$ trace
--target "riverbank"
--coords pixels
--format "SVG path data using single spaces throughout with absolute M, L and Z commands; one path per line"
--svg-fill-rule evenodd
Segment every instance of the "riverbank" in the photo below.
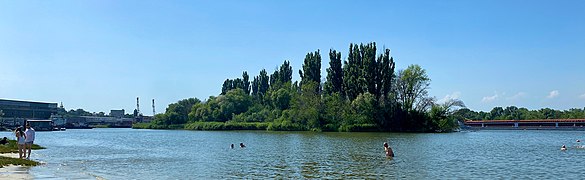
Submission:
M 466 127 L 462 129 L 471 130 L 543 130 L 562 131 L 585 131 L 585 128 L 581 127 L 545 127 L 537 126 L 517 127 L 512 127 L 494 126 L 488 126 L 484 127 Z
M 33 176 L 29 174 L 29 170 L 31 166 L 19 165 L 13 165 L 14 161 L 14 159 L 18 159 L 19 156 L 18 153 L 1 153 L 0 156 L 0 160 L 2 163 L 6 162 L 10 162 L 10 164 L 9 165 L 3 164 L 0 168 L 0 179 L 33 179 Z M 25 160 L 23 161 L 27 161 L 29 160 Z M 19 159 L 22 160 L 24 159 Z
M 26 166 L 34 166 L 39 165 L 39 162 L 34 161 L 30 160 L 24 159 L 19 158 L 18 149 L 17 145 L 15 140 L 9 140 L 9 143 L 5 145 L 0 145 L 0 168 L 2 168 L 5 166 L 17 165 Z M 35 144 L 33 144 L 32 149 L 35 150 L 41 149 L 45 149 L 45 148 Z
M 19 158 L 18 149 L 15 140 L 9 140 L 9 143 L 5 145 L 0 145 L 0 179 L 30 179 L 34 178 L 28 173 L 30 167 L 39 165 L 40 163 L 35 161 L 24 159 Z M 45 148 L 37 145 L 33 145 L 33 149 L 37 150 L 38 149 L 43 149 Z
M 266 130 L 272 123 L 264 123 L 256 122 L 252 123 L 236 122 L 195 122 L 193 123 L 184 124 L 164 125 L 158 125 L 150 123 L 137 123 L 133 124 L 132 128 L 137 129 L 174 129 L 197 130 Z
M 279 131 L 303 131 L 346 132 L 383 132 L 383 130 L 378 128 L 375 124 L 366 124 L 346 125 L 342 126 L 338 129 L 330 127 L 324 127 L 321 129 L 309 129 L 305 127 L 298 124 L 288 123 L 284 122 L 280 123 L 266 122 L 236 122 L 229 121 L 225 122 L 195 122 L 184 124 L 160 125 L 149 123 L 137 123 L 133 124 L 132 129 L 161 129 L 174 130 L 178 129 L 187 130 L 256 130 Z

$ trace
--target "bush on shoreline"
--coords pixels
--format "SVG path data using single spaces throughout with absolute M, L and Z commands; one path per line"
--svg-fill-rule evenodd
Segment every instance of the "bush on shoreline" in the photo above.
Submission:
M 227 121 L 229 122 L 195 122 L 186 124 L 184 129 L 189 130 L 265 130 L 269 127 L 269 123 L 257 122 L 233 122 Z
M 134 129 L 183 129 L 184 127 L 184 125 L 182 124 L 164 125 L 158 125 L 150 123 L 136 123 L 132 125 L 133 130 Z
M 211 131 L 218 130 L 256 130 L 279 131 L 319 131 L 317 132 L 326 131 L 355 132 L 374 132 L 383 131 L 375 124 L 366 124 L 346 125 L 342 126 L 338 129 L 324 128 L 326 129 L 308 129 L 304 127 L 297 124 L 286 122 L 282 122 L 278 123 L 274 122 L 269 123 L 267 122 L 238 122 L 228 121 L 226 122 L 195 122 L 186 124 L 176 125 L 157 125 L 149 123 L 135 123 L 132 128 L 135 129 L 173 129 L 196 130 L 207 130 Z

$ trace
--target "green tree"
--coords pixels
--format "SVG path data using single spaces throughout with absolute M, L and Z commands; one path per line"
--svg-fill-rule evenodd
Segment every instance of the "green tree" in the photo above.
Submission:
M 504 119 L 504 111 L 502 107 L 494 107 L 490 112 L 490 120 L 500 120 Z
M 280 82 L 284 84 L 286 83 L 290 83 L 292 80 L 292 76 L 293 70 L 291 66 L 290 67 L 290 62 L 285 60 L 281 66 L 280 67 L 279 72 Z
M 375 124 L 374 119 L 375 112 L 376 110 L 375 106 L 376 102 L 374 95 L 368 92 L 361 94 L 351 102 L 352 112 L 356 115 L 354 121 L 353 119 L 353 124 Z
M 559 119 L 561 115 L 561 113 L 560 111 L 548 108 L 544 108 L 538 111 L 543 115 L 545 119 Z
M 322 116 L 325 121 L 324 129 L 331 131 L 337 131 L 340 126 L 344 121 L 344 113 L 350 110 L 348 108 L 349 106 L 344 99 L 339 93 L 334 93 L 329 95 L 328 94 L 324 95 L 323 101 L 324 109 Z
M 190 122 L 201 121 L 218 121 L 220 116 L 219 109 L 219 104 L 217 100 L 217 97 L 211 96 L 203 103 L 195 104 L 191 109 L 190 113 L 188 114 L 189 120 Z
M 273 104 L 273 106 L 281 110 L 284 110 L 289 108 L 290 106 L 290 102 L 292 98 L 291 91 L 286 88 L 281 88 L 272 93 L 271 96 L 271 101 Z
M 417 111 L 422 112 L 428 108 L 432 103 L 431 99 L 427 97 L 430 84 L 430 79 L 426 73 L 427 72 L 418 65 L 410 65 L 407 69 L 399 71 L 397 82 L 397 87 L 398 99 L 402 105 L 404 110 L 409 111 Z
M 172 103 L 167 106 L 165 114 L 166 114 L 169 120 L 164 123 L 168 124 L 183 124 L 187 122 L 188 120 L 188 114 L 190 113 L 193 106 L 201 102 L 199 99 L 195 98 L 187 98 L 189 99 L 184 99 L 177 102 L 178 103 Z
M 281 83 L 280 80 L 280 72 L 277 70 L 275 70 L 269 77 L 269 82 L 271 87 L 274 88 L 279 88 Z
M 447 101 L 442 104 L 434 104 L 431 108 L 429 114 L 431 122 L 431 126 L 429 130 L 434 131 L 446 132 L 450 132 L 454 130 L 458 127 L 457 119 L 455 115 L 455 111 L 452 109 L 458 107 L 465 108 L 465 105 L 462 100 L 452 99 Z
M 247 72 L 245 70 L 242 75 L 243 81 L 243 87 L 244 93 L 249 95 L 250 93 L 250 85 L 249 76 Z
M 246 94 L 243 90 L 238 88 L 227 92 L 224 96 L 220 96 L 216 99 L 219 101 L 219 110 L 220 112 L 219 121 L 224 121 L 231 120 L 233 116 L 247 111 L 252 104 L 252 100 L 250 96 Z
M 385 49 L 384 53 L 379 56 L 378 61 L 379 69 L 378 67 L 380 77 L 379 78 L 379 82 L 378 84 L 380 95 L 386 97 L 387 101 L 388 100 L 392 99 L 393 89 L 393 84 L 395 76 L 394 72 L 395 68 L 395 64 L 393 59 L 390 55 L 390 51 L 389 49 Z
M 368 92 L 378 99 L 379 95 L 377 85 L 379 76 L 378 65 L 376 59 L 376 44 L 373 42 L 365 45 L 360 45 L 360 51 L 362 60 L 361 69 L 361 78 L 364 86 L 362 88 L 366 92 Z
M 72 109 L 67 113 L 71 116 L 92 116 L 93 114 L 89 112 L 82 109 L 80 109 L 74 110 Z
M 509 106 L 504 109 L 504 116 L 506 117 L 502 119 L 511 120 L 520 120 L 521 118 L 521 116 L 519 112 L 517 107 L 515 106 Z
M 259 93 L 262 97 L 263 96 L 265 95 L 269 88 L 269 78 L 267 74 L 266 70 L 262 69 L 264 70 L 261 70 L 259 77 L 258 75 L 259 85 L 259 89 L 258 87 Z
M 307 81 L 301 88 L 301 94 L 293 97 L 292 106 L 290 111 L 286 111 L 289 113 L 290 122 L 294 123 L 299 124 L 307 129 L 320 130 L 322 125 L 322 123 L 319 115 L 321 111 L 320 96 L 315 90 L 319 85 L 313 81 Z
M 302 70 L 298 70 L 301 78 L 301 87 L 311 82 L 315 82 L 317 85 L 315 88 L 315 92 L 320 93 L 321 73 L 321 59 L 320 52 L 318 49 L 317 51 L 308 53 L 305 58 L 303 63 Z
M 346 62 L 344 60 L 343 73 L 343 90 L 349 100 L 355 99 L 359 94 L 364 93 L 360 82 L 361 68 L 360 70 L 361 59 L 358 46 L 353 44 L 350 44 L 348 57 Z
M 252 82 L 252 94 L 253 96 L 259 98 L 257 99 L 262 99 L 266 94 L 269 88 L 269 78 L 265 69 L 263 69 L 259 72 L 261 73 L 257 76 L 253 78 L 255 79 Z
M 233 85 L 233 83 L 234 85 L 233 80 L 229 79 L 226 79 L 223 84 L 222 86 L 222 90 L 221 94 L 224 95 L 222 94 L 228 93 L 226 92 L 232 89 L 234 89 Z
M 342 87 L 343 81 L 343 73 L 341 59 L 341 53 L 334 50 L 330 50 L 329 54 L 330 60 L 329 64 L 329 68 L 327 68 L 327 79 L 324 86 L 324 91 L 328 94 L 338 93 L 339 95 L 343 95 Z

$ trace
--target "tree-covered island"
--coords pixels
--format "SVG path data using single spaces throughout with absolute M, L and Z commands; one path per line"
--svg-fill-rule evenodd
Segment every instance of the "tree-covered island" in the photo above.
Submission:
M 394 58 L 390 56 L 390 49 L 385 49 L 378 55 L 376 44 L 372 42 L 367 44 L 350 44 L 346 60 L 342 61 L 342 54 L 335 50 L 329 50 L 329 65 L 324 83 L 321 79 L 321 65 L 322 59 L 320 50 L 306 54 L 301 70 L 297 70 L 302 80 L 293 82 L 292 77 L 294 71 L 289 61 L 285 60 L 283 64 L 270 74 L 264 69 L 251 78 L 245 70 L 240 78 L 226 79 L 223 84 L 220 95 L 210 97 L 204 101 L 194 98 L 185 99 L 168 105 L 166 112 L 155 115 L 152 123 L 136 123 L 133 128 L 211 130 L 232 130 L 239 129 L 313 131 L 398 131 L 421 132 L 447 132 L 455 130 L 458 126 L 453 114 L 453 107 L 465 107 L 461 100 L 452 100 L 438 104 L 436 99 L 427 95 L 431 80 L 424 69 L 418 65 L 410 65 L 405 69 L 396 71 Z

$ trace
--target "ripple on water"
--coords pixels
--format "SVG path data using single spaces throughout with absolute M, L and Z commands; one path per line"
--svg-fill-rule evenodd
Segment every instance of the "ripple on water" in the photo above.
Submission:
M 300 132 L 232 131 L 184 131 L 113 129 L 97 129 L 95 130 L 70 130 L 58 133 L 39 133 L 37 140 L 48 149 L 33 151 L 33 157 L 48 163 L 30 169 L 30 173 L 38 179 L 94 179 L 98 178 L 113 179 L 399 179 L 577 179 L 581 179 L 585 168 L 580 164 L 585 155 L 585 150 L 577 149 L 575 139 L 584 139 L 582 132 L 548 131 L 482 131 L 444 134 L 386 133 L 322 133 Z M 397 157 L 388 159 L 383 155 L 382 142 L 389 142 Z M 229 149 L 229 145 L 243 142 L 249 147 Z M 562 143 L 570 147 L 568 151 L 558 151 Z

